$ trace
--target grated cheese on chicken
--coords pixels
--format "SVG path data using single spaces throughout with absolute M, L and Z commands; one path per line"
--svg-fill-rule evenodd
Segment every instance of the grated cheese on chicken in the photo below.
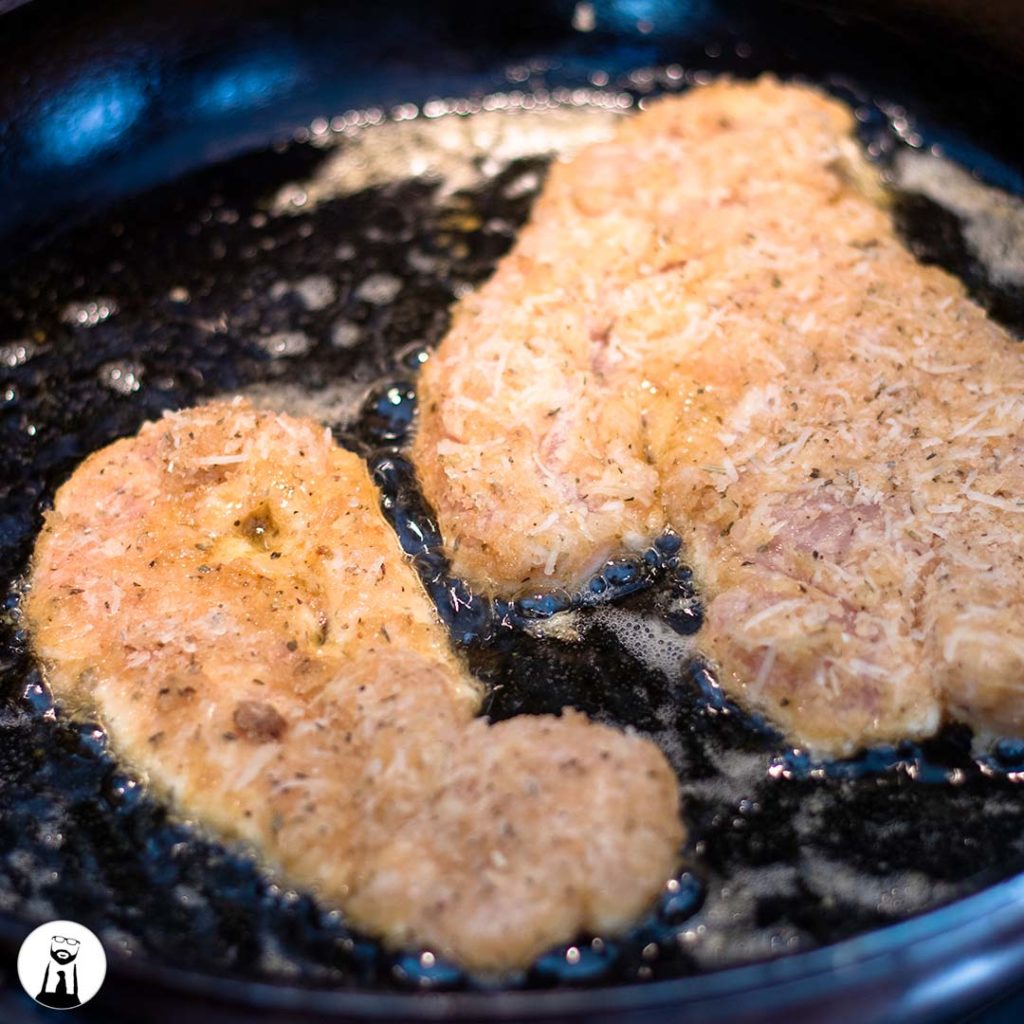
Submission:
M 529 224 L 490 281 L 459 304 L 449 333 L 422 373 L 420 422 L 413 450 L 427 497 L 437 511 L 456 572 L 491 591 L 510 592 L 547 583 L 576 588 L 608 554 L 632 550 L 670 523 L 682 533 L 708 602 L 700 648 L 717 664 L 723 687 L 782 726 L 794 741 L 823 752 L 845 753 L 868 743 L 927 736 L 950 716 L 996 733 L 1024 733 L 1024 535 L 1019 514 L 1024 508 L 1024 359 L 1015 343 L 970 300 L 955 277 L 918 263 L 897 238 L 877 176 L 852 143 L 853 118 L 848 108 L 813 89 L 765 78 L 753 83 L 721 82 L 657 102 L 620 124 L 615 137 L 554 166 Z M 454 462 L 444 445 L 471 445 L 474 461 Z M 463 395 L 483 403 L 471 414 L 458 403 Z
M 366 466 L 314 421 L 264 413 L 237 399 L 175 414 L 89 457 L 60 490 L 36 548 L 26 611 L 34 645 L 56 696 L 73 709 L 85 703 L 99 711 L 116 750 L 188 815 L 256 845 L 293 880 L 342 905 L 353 923 L 395 946 L 429 948 L 481 973 L 498 974 L 524 966 L 551 945 L 572 940 L 580 930 L 614 934 L 645 910 L 674 868 L 682 835 L 676 778 L 661 752 L 649 741 L 597 724 L 574 712 L 490 724 L 479 718 L 480 688 L 451 651 L 442 625 L 382 514 Z M 247 459 L 222 454 L 234 439 L 245 439 Z M 493 864 L 501 864 L 500 884 L 488 879 Z

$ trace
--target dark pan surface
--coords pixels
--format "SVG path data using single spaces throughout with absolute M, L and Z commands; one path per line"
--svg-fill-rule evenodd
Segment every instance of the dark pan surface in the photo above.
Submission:
M 273 197 L 313 175 L 334 150 L 304 130 L 296 141 L 239 156 L 112 205 L 48 237 L 9 266 L 0 297 L 0 543 L 6 610 L 0 628 L 3 743 L 0 747 L 0 903 L 9 936 L 53 917 L 71 917 L 97 929 L 111 956 L 213 976 L 309 989 L 397 991 L 480 987 L 449 964 L 389 953 L 347 928 L 342 914 L 284 886 L 243 851 L 226 847 L 169 814 L 112 758 L 99 725 L 72 721 L 53 706 L 28 652 L 17 611 L 18 591 L 41 517 L 56 488 L 84 456 L 166 410 L 242 389 L 288 406 L 303 394 L 323 410 L 341 441 L 367 457 L 383 492 L 384 507 L 471 663 L 490 686 L 485 710 L 493 719 L 575 705 L 598 718 L 639 729 L 660 743 L 681 775 L 690 833 L 686 868 L 649 917 L 623 940 L 589 937 L 543 958 L 507 988 L 587 987 L 685 977 L 834 943 L 964 896 L 1024 868 L 1024 744 L 1004 743 L 983 757 L 972 752 L 969 731 L 952 727 L 930 744 L 872 751 L 853 761 L 815 764 L 728 704 L 702 669 L 670 679 L 634 655 L 614 630 L 595 625 L 581 647 L 529 631 L 572 598 L 489 606 L 447 577 L 433 525 L 400 452 L 414 411 L 416 366 L 443 334 L 454 297 L 486 278 L 514 238 L 544 177 L 545 159 L 526 157 L 483 175 L 458 198 L 459 218 L 433 185 L 407 179 L 274 216 Z M 707 6 L 699 59 L 684 26 L 651 49 L 640 34 L 628 45 L 514 71 L 499 87 L 525 95 L 584 85 L 635 104 L 646 95 L 688 86 L 695 71 L 753 73 L 765 68 L 806 75 L 863 107 L 865 142 L 886 163 L 908 132 L 892 98 L 903 104 L 915 129 L 1003 186 L 1016 181 L 1002 135 L 965 135 L 955 108 L 944 122 L 923 92 L 883 63 L 833 72 L 820 38 L 778 38 L 718 23 Z M 596 589 L 632 623 L 646 615 L 686 634 L 699 626 L 699 607 L 681 554 L 667 543 L 640 565 L 610 565 Z M 922 256 L 951 266 L 1010 329 L 1024 331 L 1024 301 L 1019 290 L 994 283 L 966 245 L 958 221 L 925 200 L 907 197 L 898 208 L 901 228 Z M 402 285 L 389 303 L 369 301 L 361 284 L 378 275 Z M 311 303 L 293 284 L 320 280 L 320 297 Z M 692 59 L 680 65 L 668 59 L 686 48 Z

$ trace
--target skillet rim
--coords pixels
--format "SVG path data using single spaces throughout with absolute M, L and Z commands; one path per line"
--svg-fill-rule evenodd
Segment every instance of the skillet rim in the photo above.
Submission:
M 218 1004 L 225 1010 L 254 1009 L 358 1020 L 516 1020 L 596 1013 L 600 1018 L 619 1013 L 661 1009 L 683 1011 L 666 1019 L 724 1020 L 770 1013 L 820 1007 L 822 999 L 832 1007 L 847 994 L 864 994 L 865 985 L 873 985 L 875 993 L 837 1019 L 874 1020 L 883 1008 L 886 1018 L 907 1022 L 925 1018 L 941 1007 L 948 1013 L 965 1004 L 978 1005 L 985 996 L 1006 988 L 1008 979 L 1024 971 L 1024 871 L 1008 879 L 924 913 L 825 947 L 681 978 L 579 989 L 509 990 L 458 992 L 381 992 L 294 986 L 184 970 L 108 952 L 108 982 L 129 982 L 179 997 L 185 995 Z M 34 926 L 4 911 L 0 915 L 0 943 L 16 947 Z M 1005 954 L 983 969 L 982 961 L 998 949 Z M 956 963 L 960 968 L 950 976 L 938 977 Z M 881 997 L 883 1005 L 866 1011 Z

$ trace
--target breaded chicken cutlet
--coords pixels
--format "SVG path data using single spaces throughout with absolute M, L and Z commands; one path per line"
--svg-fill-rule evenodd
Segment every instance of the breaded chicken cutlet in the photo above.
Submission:
M 525 965 L 549 947 L 584 932 L 620 932 L 645 910 L 675 868 L 682 836 L 677 778 L 651 742 L 591 722 L 576 712 L 489 724 L 478 717 L 481 689 L 452 652 L 442 625 L 378 507 L 379 497 L 360 458 L 336 446 L 327 429 L 309 420 L 261 412 L 237 399 L 172 414 L 90 456 L 59 491 L 35 550 L 25 611 L 34 646 L 56 697 L 72 710 L 86 706 L 100 715 L 116 750 L 182 812 L 224 834 L 250 841 L 294 881 L 341 905 L 352 923 L 394 946 L 429 948 L 477 972 L 499 974 Z
M 854 143 L 851 110 L 814 89 L 764 78 L 754 83 L 722 82 L 657 102 L 622 124 L 615 137 L 554 166 L 527 227 L 488 283 L 458 304 L 451 329 L 421 375 L 419 425 L 412 450 L 426 495 L 437 512 L 455 573 L 491 592 L 513 594 L 544 587 L 577 587 L 610 555 L 637 552 L 669 524 L 680 532 L 706 598 L 706 624 L 698 640 L 728 692 L 783 727 L 793 741 L 824 753 L 846 754 L 866 744 L 931 735 L 948 717 L 992 733 L 1024 733 L 1024 361 L 1015 341 L 968 298 L 959 280 L 918 262 L 898 240 L 877 175 Z

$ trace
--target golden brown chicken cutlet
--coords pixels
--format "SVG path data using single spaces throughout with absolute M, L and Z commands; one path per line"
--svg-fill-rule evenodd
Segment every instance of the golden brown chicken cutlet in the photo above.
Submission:
M 917 262 L 898 239 L 876 172 L 857 149 L 850 109 L 814 89 L 764 78 L 754 83 L 722 82 L 658 102 L 622 124 L 615 137 L 555 166 L 521 239 L 490 280 L 456 309 L 453 326 L 422 374 L 419 430 L 413 450 L 426 494 L 437 511 L 456 573 L 493 592 L 580 585 L 606 555 L 638 550 L 667 524 L 681 532 L 704 593 L 708 615 L 699 642 L 729 692 L 781 725 L 795 742 L 826 753 L 848 753 L 865 744 L 929 735 L 948 717 L 994 734 L 1024 732 L 1024 398 L 1024 361 L 1015 342 L 968 298 L 957 278 Z
M 34 646 L 59 701 L 98 712 L 117 751 L 185 814 L 255 846 L 290 879 L 343 906 L 353 923 L 395 946 L 426 947 L 480 973 L 506 973 L 582 931 L 620 932 L 642 913 L 674 870 L 682 837 L 676 779 L 660 751 L 649 741 L 590 722 L 575 712 L 495 724 L 477 718 L 481 689 L 452 651 L 434 610 L 379 510 L 377 493 L 360 458 L 337 447 L 326 428 L 309 420 L 263 412 L 235 399 L 170 415 L 89 457 L 59 491 L 35 550 L 26 611 Z

